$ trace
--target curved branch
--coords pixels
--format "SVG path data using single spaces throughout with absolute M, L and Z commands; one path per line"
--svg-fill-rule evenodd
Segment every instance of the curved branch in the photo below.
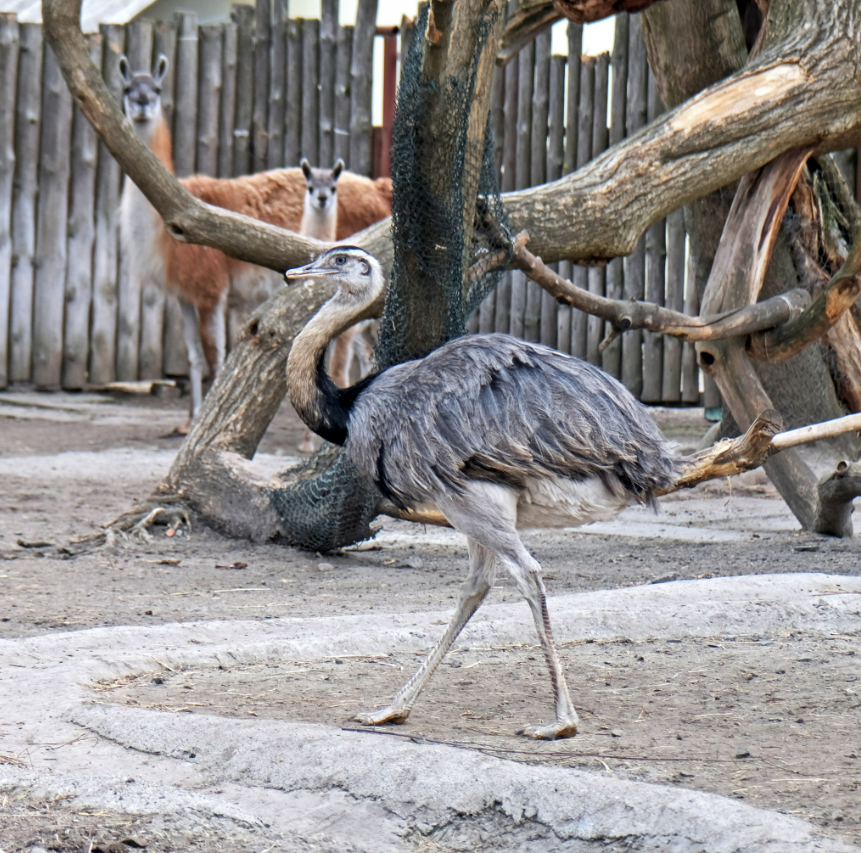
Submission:
M 747 347 L 748 354 L 755 359 L 771 362 L 778 362 L 795 355 L 827 333 L 853 305 L 861 294 L 861 237 L 857 237 L 853 248 L 840 270 L 835 274 L 812 304 L 799 316 L 779 327 L 752 335 Z
M 764 301 L 712 317 L 692 317 L 652 303 L 629 300 L 614 300 L 591 293 L 566 280 L 550 269 L 541 260 L 526 249 L 521 234 L 514 244 L 513 264 L 560 302 L 610 322 L 618 330 L 644 329 L 670 335 L 690 342 L 718 340 L 750 334 L 765 329 L 780 328 L 802 314 L 810 302 L 808 293 L 800 288 Z

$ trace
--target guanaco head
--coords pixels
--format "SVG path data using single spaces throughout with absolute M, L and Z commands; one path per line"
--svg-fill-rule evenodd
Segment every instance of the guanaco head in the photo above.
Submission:
M 126 55 L 119 56 L 118 66 L 123 82 L 124 109 L 127 117 L 138 126 L 151 122 L 159 122 L 161 115 L 161 104 L 160 97 L 162 81 L 168 69 L 168 59 L 160 53 L 151 74 L 145 71 L 132 73 Z
M 338 159 L 332 169 L 312 168 L 307 159 L 302 158 L 300 165 L 305 176 L 307 192 L 305 198 L 306 208 L 315 211 L 326 211 L 335 200 L 338 180 L 344 168 L 344 163 L 342 159 Z

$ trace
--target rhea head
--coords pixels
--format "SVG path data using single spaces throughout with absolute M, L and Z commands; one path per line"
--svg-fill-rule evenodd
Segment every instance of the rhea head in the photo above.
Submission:
M 289 284 L 308 279 L 327 279 L 337 286 L 338 291 L 334 299 L 363 306 L 371 303 L 381 294 L 385 286 L 385 279 L 380 264 L 376 258 L 363 249 L 355 246 L 338 246 L 323 253 L 307 265 L 289 270 L 285 274 L 285 280 Z

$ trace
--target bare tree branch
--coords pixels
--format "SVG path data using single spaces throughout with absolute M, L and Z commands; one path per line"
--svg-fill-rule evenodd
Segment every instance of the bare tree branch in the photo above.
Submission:
M 591 293 L 562 278 L 526 249 L 521 238 L 515 241 L 513 264 L 559 301 L 612 323 L 618 330 L 645 329 L 670 335 L 691 342 L 726 339 L 777 327 L 801 316 L 810 302 L 809 294 L 800 288 L 780 296 L 733 311 L 724 312 L 714 317 L 692 317 L 652 303 L 629 300 L 614 300 Z

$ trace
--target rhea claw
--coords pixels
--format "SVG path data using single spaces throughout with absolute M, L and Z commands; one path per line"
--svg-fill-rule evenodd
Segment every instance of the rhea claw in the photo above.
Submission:
M 567 738 L 575 736 L 577 732 L 577 722 L 569 722 L 565 723 L 557 721 L 556 723 L 545 725 L 528 725 L 521 729 L 517 733 L 533 739 L 551 740 Z
M 381 725 L 387 723 L 396 724 L 401 724 L 406 721 L 410 713 L 410 709 L 397 709 L 392 706 L 387 706 L 383 708 L 368 712 L 361 712 L 354 717 L 354 721 L 367 726 Z

